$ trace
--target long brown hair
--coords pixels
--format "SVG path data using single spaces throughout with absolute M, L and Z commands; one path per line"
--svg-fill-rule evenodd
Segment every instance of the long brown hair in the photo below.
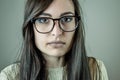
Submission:
M 23 29 L 23 37 L 24 41 L 23 42 L 23 50 L 21 55 L 20 64 L 20 80 L 47 80 L 47 75 L 48 75 L 45 69 L 45 63 L 46 63 L 44 58 L 41 54 L 41 51 L 36 47 L 35 42 L 33 28 L 33 24 L 32 26 L 31 19 L 32 19 L 37 16 L 41 14 L 44 10 L 48 8 L 49 6 L 53 1 L 54 0 L 27 0 L 25 8 L 24 21 L 22 31 Z M 79 22 L 78 28 L 76 29 L 74 37 L 72 46 L 69 52 L 65 55 L 65 59 L 67 67 L 67 76 L 68 80 L 91 80 L 87 56 L 86 55 L 84 35 L 84 27 L 82 19 Z M 79 4 L 78 0 L 72 0 L 72 1 L 74 5 L 75 11 L 75 15 L 81 17 L 82 14 L 81 10 L 82 11 Z

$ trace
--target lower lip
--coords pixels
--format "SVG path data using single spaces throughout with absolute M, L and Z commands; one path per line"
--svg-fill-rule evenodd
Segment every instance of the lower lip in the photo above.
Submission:
M 54 43 L 50 44 L 47 44 L 54 48 L 60 48 L 64 46 L 66 44 L 58 43 Z

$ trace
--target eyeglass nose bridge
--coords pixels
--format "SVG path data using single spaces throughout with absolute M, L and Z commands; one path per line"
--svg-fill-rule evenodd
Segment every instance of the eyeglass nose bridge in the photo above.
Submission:
M 53 31 L 53 30 L 55 26 L 55 23 L 57 20 L 58 24 L 58 28 L 59 26 L 60 30 L 65 31 L 61 28 L 60 23 L 60 18 L 55 18 L 57 19 L 52 19 L 53 21 L 53 27 L 51 31 Z

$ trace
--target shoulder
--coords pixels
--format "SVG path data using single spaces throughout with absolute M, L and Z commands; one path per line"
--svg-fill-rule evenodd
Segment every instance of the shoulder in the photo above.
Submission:
M 18 80 L 19 76 L 19 63 L 14 63 L 16 64 L 12 64 L 3 69 L 0 73 L 0 80 Z
M 103 62 L 103 61 L 100 60 L 93 57 L 89 57 L 88 60 L 89 60 L 88 63 L 89 61 L 89 66 L 91 74 L 91 77 L 95 79 L 92 80 L 108 80 L 108 77 L 106 68 Z
M 98 66 L 98 73 L 100 70 L 101 80 L 108 80 L 108 76 L 106 68 L 103 62 L 103 61 L 97 59 L 96 62 L 97 60 Z

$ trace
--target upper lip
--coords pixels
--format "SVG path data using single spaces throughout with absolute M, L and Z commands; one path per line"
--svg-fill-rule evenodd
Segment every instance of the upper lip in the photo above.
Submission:
M 65 42 L 61 41 L 52 41 L 50 42 L 46 43 L 48 44 L 65 44 Z

